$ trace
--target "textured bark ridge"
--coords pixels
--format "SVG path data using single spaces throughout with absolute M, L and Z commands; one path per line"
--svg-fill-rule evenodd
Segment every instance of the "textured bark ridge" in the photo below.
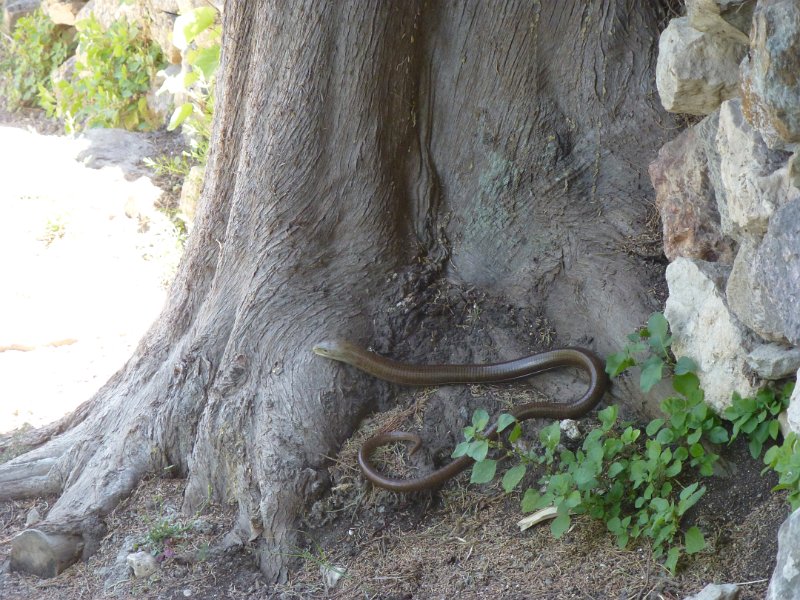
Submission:
M 625 0 L 550 2 L 269 2 L 265 0 L 230 0 L 225 11 L 223 60 L 212 154 L 194 231 L 166 307 L 125 368 L 73 415 L 37 435 L 37 448 L 0 467 L 0 496 L 8 498 L 54 493 L 61 495 L 34 536 L 38 549 L 50 539 L 61 545 L 51 553 L 63 569 L 69 539 L 90 555 L 102 530 L 102 518 L 150 472 L 188 478 L 184 508 L 193 510 L 209 497 L 238 506 L 240 519 L 230 537 L 257 545 L 262 572 L 276 580 L 284 575 L 296 519 L 307 502 L 326 487 L 325 456 L 334 453 L 367 410 L 386 398 L 387 386 L 314 356 L 309 348 L 323 337 L 342 336 L 403 357 L 422 358 L 438 352 L 437 360 L 509 358 L 531 347 L 512 317 L 474 338 L 464 329 L 457 345 L 446 310 L 427 321 L 436 291 L 459 288 L 513 314 L 549 319 L 561 344 L 583 343 L 602 353 L 615 349 L 658 303 L 651 291 L 657 278 L 636 252 L 651 202 L 645 166 L 670 131 L 653 125 L 664 117 L 654 103 L 653 67 L 661 9 L 654 3 Z M 28 553 L 24 540 L 14 544 L 15 567 L 48 575 Z M 432 428 L 457 432 L 456 411 L 439 408 Z

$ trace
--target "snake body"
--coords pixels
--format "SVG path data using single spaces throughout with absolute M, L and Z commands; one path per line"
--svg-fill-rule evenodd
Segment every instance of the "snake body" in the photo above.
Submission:
M 351 365 L 380 379 L 400 384 L 416 386 L 505 382 L 524 378 L 550 370 L 565 367 L 577 367 L 589 375 L 589 388 L 580 398 L 570 403 L 532 402 L 513 408 L 510 413 L 519 421 L 535 418 L 577 418 L 584 415 L 597 405 L 607 389 L 608 382 L 601 360 L 589 350 L 575 347 L 552 350 L 500 363 L 474 365 L 420 365 L 398 362 L 376 354 L 342 339 L 322 342 L 314 346 L 313 351 L 318 355 Z M 422 439 L 414 433 L 395 431 L 377 435 L 367 440 L 359 451 L 358 460 L 365 477 L 375 485 L 397 492 L 413 492 L 437 487 L 475 462 L 468 455 L 458 458 L 426 476 L 404 479 L 387 477 L 379 472 L 368 459 L 373 451 L 384 445 L 399 441 L 412 442 L 411 455 L 422 446 Z M 493 423 L 482 434 L 491 440 L 498 438 L 497 424 Z

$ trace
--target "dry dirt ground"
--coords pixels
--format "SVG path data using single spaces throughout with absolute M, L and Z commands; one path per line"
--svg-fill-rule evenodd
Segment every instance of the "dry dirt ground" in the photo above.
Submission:
M 392 423 L 418 424 L 428 401 L 427 392 L 412 394 L 398 389 L 397 409 L 371 418 L 331 461 L 331 490 L 313 506 L 299 527 L 301 534 L 287 582 L 269 587 L 259 574 L 251 548 L 227 547 L 224 537 L 234 518 L 231 509 L 210 503 L 193 516 L 180 513 L 183 480 L 152 477 L 105 519 L 108 531 L 98 552 L 50 581 L 9 572 L 10 541 L 34 511 L 44 515 L 56 498 L 0 503 L 0 596 L 3 600 L 126 598 L 297 598 L 432 599 L 466 598 L 617 599 L 681 599 L 711 582 L 742 584 L 742 598 L 763 598 L 774 563 L 777 529 L 788 513 L 783 498 L 770 493 L 771 482 L 740 446 L 725 454 L 734 476 L 709 478 L 709 493 L 688 519 L 702 528 L 710 547 L 683 562 L 677 576 L 671 576 L 652 558 L 646 545 L 619 549 L 601 524 L 581 516 L 563 538 L 554 541 L 547 525 L 519 532 L 519 494 L 504 495 L 497 486 L 468 486 L 464 474 L 439 492 L 402 496 L 371 488 L 362 480 L 356 464 L 356 449 L 369 433 Z M 169 249 L 174 246 L 124 214 L 126 187 L 110 173 L 103 192 L 75 160 L 66 139 L 27 133 L 25 126 L 50 127 L 35 117 L 3 125 L 0 114 L 0 168 L 4 171 L 0 213 L 3 293 L 0 297 L 0 354 L 0 434 L 28 424 L 39 426 L 65 413 L 90 396 L 118 368 L 159 309 L 175 256 Z M 148 579 L 134 579 L 124 558 L 139 549 L 156 555 L 160 568 Z M 82 183 L 74 192 L 66 184 L 72 180 Z

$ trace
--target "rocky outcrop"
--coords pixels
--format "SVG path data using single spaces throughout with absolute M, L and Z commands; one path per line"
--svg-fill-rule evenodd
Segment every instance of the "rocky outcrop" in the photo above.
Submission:
M 742 95 L 745 113 L 749 121 L 758 128 L 771 147 L 781 148 L 800 142 L 800 65 L 800 4 L 795 0 L 761 0 L 754 12 L 749 55 L 741 63 Z
M 708 122 L 704 128 L 690 128 L 660 149 L 657 160 L 650 164 L 649 173 L 656 192 L 656 205 L 661 217 L 663 228 L 664 252 L 670 261 L 683 257 L 730 264 L 735 254 L 734 243 L 722 234 L 715 192 L 710 175 L 704 133 L 710 129 L 712 137 L 716 130 L 714 123 Z
M 800 348 L 788 347 L 781 344 L 762 344 L 753 349 L 747 356 L 747 363 L 760 378 L 771 380 L 778 380 L 793 376 L 800 367 Z
M 725 100 L 739 95 L 738 66 L 746 51 L 746 46 L 727 37 L 699 31 L 691 26 L 688 17 L 672 19 L 661 35 L 656 73 L 656 82 L 662 104 L 667 111 L 700 115 L 710 114 Z
M 672 349 L 676 356 L 687 356 L 693 359 L 698 367 L 698 376 L 705 393 L 705 401 L 719 413 L 729 406 L 734 392 L 744 396 L 753 394 L 756 390 L 745 374 L 747 350 L 753 343 L 752 336 L 729 310 L 725 300 L 724 286 L 730 269 L 722 265 L 683 258 L 679 258 L 669 265 L 666 272 L 669 293 L 664 312 L 670 324 L 673 336 Z
M 770 150 L 759 133 L 745 120 L 739 99 L 724 102 L 720 108 L 719 125 L 717 135 L 717 148 L 720 154 L 720 175 L 724 193 L 720 196 L 723 201 L 719 207 L 720 213 L 725 215 L 722 232 L 740 241 L 744 238 L 760 239 L 766 232 L 770 217 L 779 205 L 800 194 L 800 190 L 789 186 L 786 165 L 789 155 L 784 152 Z
M 83 7 L 87 4 L 87 0 L 43 0 L 42 5 L 43 10 L 54 23 L 71 26 L 75 24 L 77 15 Z
M 778 535 L 778 550 L 777 563 L 771 579 L 766 598 L 768 600 L 795 600 L 800 589 L 800 539 L 800 511 L 794 511 L 781 526 Z
M 736 1 L 732 2 L 713 0 L 686 0 L 686 8 L 690 26 L 699 31 L 728 38 L 741 44 L 748 44 L 749 40 L 748 34 L 755 4 L 755 0 Z
M 774 305 L 776 316 L 783 321 L 783 333 L 792 344 L 800 345 L 800 198 L 796 198 L 780 208 L 769 223 L 769 229 L 758 252 L 757 264 L 760 271 L 760 280 Z
M 762 338 L 766 340 L 777 342 L 785 342 L 786 338 L 784 334 L 784 322 L 779 316 L 768 292 L 762 280 L 763 275 L 757 261 L 757 246 L 752 240 L 746 240 L 739 249 L 726 285 L 726 297 L 729 307 L 739 320 Z

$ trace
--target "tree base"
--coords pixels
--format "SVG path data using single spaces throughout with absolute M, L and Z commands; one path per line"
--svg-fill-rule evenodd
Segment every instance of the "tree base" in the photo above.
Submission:
M 81 536 L 57 534 L 48 534 L 36 529 L 29 529 L 21 533 L 12 540 L 11 565 L 12 570 L 35 575 L 45 579 L 55 577 L 77 561 L 81 556 L 84 545 Z

